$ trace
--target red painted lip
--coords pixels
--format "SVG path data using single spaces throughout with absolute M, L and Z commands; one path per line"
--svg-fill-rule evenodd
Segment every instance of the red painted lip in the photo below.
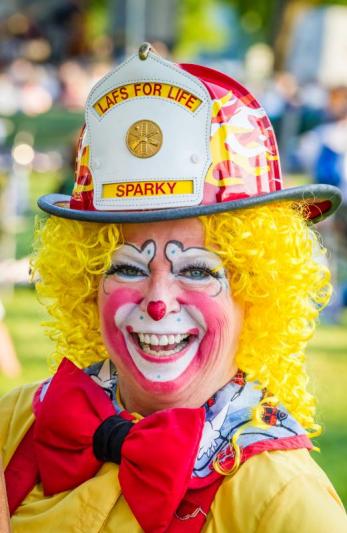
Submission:
M 179 334 L 184 335 L 182 334 L 189 335 L 193 335 L 198 336 L 199 334 L 199 329 L 197 328 L 192 328 L 186 332 L 183 333 L 175 332 L 158 333 L 152 332 L 143 332 L 148 334 L 163 335 L 175 335 Z M 129 325 L 127 327 L 126 325 L 126 330 L 129 334 L 132 333 L 141 333 L 139 332 L 134 332 L 133 327 Z
M 140 356 L 144 359 L 152 363 L 169 363 L 178 360 L 185 355 L 185 354 L 197 337 L 199 332 L 197 328 L 194 328 L 187 333 L 194 336 L 189 341 L 186 347 L 181 351 L 166 357 L 165 356 L 155 357 L 148 354 L 143 351 L 137 344 L 133 337 L 129 334 L 133 332 L 128 329 L 132 329 L 130 325 L 126 327 L 128 333 L 129 333 L 128 337 L 130 341 L 133 345 Z M 199 343 L 200 344 L 202 338 Z

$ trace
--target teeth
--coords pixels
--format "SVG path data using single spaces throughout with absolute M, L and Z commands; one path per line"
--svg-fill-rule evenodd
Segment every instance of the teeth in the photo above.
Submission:
M 163 336 L 160 336 L 159 344 L 160 346 L 164 346 L 168 344 L 169 344 L 168 337 L 165 335 L 161 335 Z
M 154 355 L 157 357 L 163 357 L 163 356 L 167 357 L 168 355 L 172 355 L 175 353 L 179 352 L 179 348 L 175 350 L 163 350 L 160 352 L 154 352 L 156 351 L 149 349 L 151 348 L 147 348 L 146 351 L 149 355 Z
M 178 352 L 183 348 L 184 344 L 182 344 L 184 340 L 187 340 L 189 336 L 188 334 L 176 334 L 162 335 L 150 334 L 141 332 L 137 333 L 142 349 L 147 353 L 158 357 L 163 356 L 168 356 Z M 163 349 L 169 345 L 173 345 L 175 347 L 169 350 Z M 161 350 L 154 350 L 151 348 L 160 346 L 164 348 Z
M 168 350 L 157 351 L 151 350 L 151 348 L 150 347 L 145 345 L 143 348 L 146 353 L 150 355 L 157 356 L 155 357 L 169 356 L 176 353 L 180 351 L 180 347 L 176 347 L 176 349 Z
M 180 343 L 184 340 L 190 335 L 186 334 L 180 334 L 172 335 L 174 334 L 166 335 L 159 335 L 153 334 L 137 333 L 138 336 L 141 343 L 157 346 L 165 346 L 169 344 L 176 344 Z
M 150 344 L 155 346 L 159 345 L 159 340 L 157 336 L 155 335 L 151 335 L 150 340 Z

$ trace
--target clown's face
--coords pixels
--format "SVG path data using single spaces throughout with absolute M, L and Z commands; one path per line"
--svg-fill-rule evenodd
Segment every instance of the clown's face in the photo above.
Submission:
M 236 371 L 234 358 L 243 318 L 243 308 L 232 298 L 228 281 L 219 256 L 205 247 L 203 227 L 198 219 L 174 221 L 123 226 L 125 244 L 114 252 L 109 270 L 101 281 L 99 293 L 99 308 L 104 342 L 118 370 L 121 394 L 128 409 L 136 409 L 145 414 L 154 410 L 171 406 L 199 406 L 230 379 Z

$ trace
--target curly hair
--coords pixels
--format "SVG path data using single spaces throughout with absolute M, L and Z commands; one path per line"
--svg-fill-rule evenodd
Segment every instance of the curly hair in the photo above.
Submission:
M 308 378 L 305 368 L 304 348 L 314 331 L 319 311 L 328 303 L 331 292 L 330 275 L 323 258 L 324 253 L 317 236 L 305 220 L 305 213 L 292 203 L 285 202 L 254 208 L 200 217 L 205 230 L 206 246 L 219 254 L 229 275 L 233 297 L 245 304 L 245 320 L 236 356 L 238 367 L 246 373 L 248 381 L 257 380 L 261 387 L 271 391 L 272 397 L 281 402 L 306 429 L 313 432 L 320 428 L 314 423 L 315 399 L 307 390 Z M 38 276 L 37 291 L 40 299 L 47 307 L 52 320 L 45 324 L 56 347 L 53 355 L 56 365 L 65 355 L 81 367 L 109 357 L 101 336 L 97 305 L 97 293 L 100 278 L 109 267 L 112 253 L 123 241 L 121 225 L 75 221 L 52 217 L 37 227 L 35 251 L 32 261 L 33 272 Z M 259 418 L 259 412 L 254 412 L 254 419 Z

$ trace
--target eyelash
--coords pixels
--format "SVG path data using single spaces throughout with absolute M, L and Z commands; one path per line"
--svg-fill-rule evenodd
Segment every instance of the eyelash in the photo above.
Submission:
M 108 276 L 116 274 L 122 274 L 122 272 L 124 276 L 124 271 L 125 269 L 129 269 L 133 271 L 142 276 L 147 276 L 146 272 L 139 268 L 139 267 L 129 264 L 125 263 L 120 263 L 122 264 L 113 265 L 113 263 L 107 271 L 106 271 L 105 275 Z
M 205 263 L 202 263 L 198 262 L 200 263 L 195 263 L 188 265 L 183 269 L 179 271 L 179 275 L 186 272 L 193 270 L 199 270 L 215 278 L 216 279 L 220 279 L 223 275 L 219 272 L 211 270 Z
M 222 273 L 218 272 L 212 270 L 204 263 L 199 262 L 188 265 L 178 272 L 179 275 L 183 275 L 188 272 L 194 270 L 198 270 L 204 273 L 217 279 L 222 278 Z M 125 263 L 122 263 L 114 266 L 113 263 L 104 275 L 109 276 L 116 274 L 124 275 L 124 270 L 129 269 L 141 276 L 147 276 L 147 273 L 138 267 L 137 266 Z

